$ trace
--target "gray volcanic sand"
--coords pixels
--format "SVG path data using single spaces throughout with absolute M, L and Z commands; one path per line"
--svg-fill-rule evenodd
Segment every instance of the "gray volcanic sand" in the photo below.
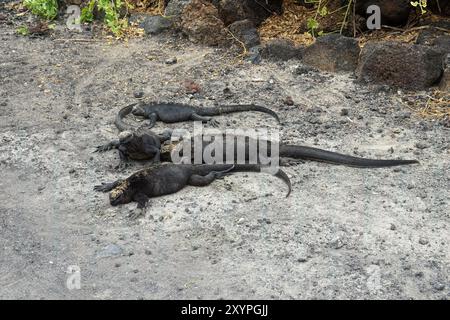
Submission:
M 197 46 L 183 40 L 170 37 L 135 39 L 125 43 L 59 41 L 51 38 L 35 39 L 15 36 L 13 27 L 0 24 L 0 141 L 0 165 L 2 176 L 0 183 L 0 298 L 127 299 L 218 299 L 278 298 L 333 299 L 448 299 L 450 295 L 449 272 L 450 211 L 449 206 L 449 128 L 437 122 L 417 117 L 401 101 L 403 93 L 381 87 L 359 86 L 351 75 L 303 72 L 299 61 L 255 65 L 235 60 L 233 54 L 217 49 Z M 419 159 L 419 165 L 382 169 L 359 169 L 310 161 L 285 168 L 293 183 L 293 194 L 285 199 L 286 187 L 279 179 L 267 174 L 241 173 L 226 177 L 204 188 L 187 187 L 176 194 L 152 199 L 143 218 L 133 221 L 126 216 L 136 208 L 136 203 L 111 208 L 107 194 L 93 192 L 93 185 L 126 177 L 146 164 L 136 164 L 121 172 L 114 169 L 119 160 L 117 152 L 92 153 L 96 146 L 118 136 L 112 120 L 122 106 L 136 101 L 133 93 L 143 91 L 145 101 L 162 100 L 209 106 L 216 104 L 254 103 L 266 106 L 278 112 L 282 121 L 281 127 L 268 115 L 252 112 L 217 117 L 223 128 L 263 128 L 280 129 L 282 140 L 365 157 Z M 66 285 L 69 265 L 80 267 L 81 289 L 69 290 Z M 195 81 L 203 89 L 198 95 L 187 94 L 182 83 L 187 79 Z M 165 125 L 159 122 L 154 131 L 160 132 L 165 128 L 192 128 L 192 123 Z M 288 107 L 282 102 L 290 95 L 296 104 Z M 176 56 L 178 63 L 169 66 L 164 61 Z M 341 109 L 348 109 L 348 115 L 341 115 Z

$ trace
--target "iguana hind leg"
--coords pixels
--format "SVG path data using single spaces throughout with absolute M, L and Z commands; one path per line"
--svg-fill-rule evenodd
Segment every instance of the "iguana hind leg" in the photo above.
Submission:
M 194 113 L 191 115 L 191 119 L 194 121 L 202 121 L 203 123 L 207 123 L 214 127 L 217 127 L 219 124 L 219 122 L 215 119 L 212 117 L 203 116 L 196 114 L 198 113 Z
M 230 171 L 234 169 L 234 165 L 232 167 L 226 170 L 222 171 L 213 171 L 204 176 L 195 174 L 191 176 L 188 182 L 189 185 L 193 186 L 197 186 L 201 187 L 202 186 L 206 186 L 210 184 L 215 180 L 218 179 L 222 179 L 222 178 L 230 173 Z

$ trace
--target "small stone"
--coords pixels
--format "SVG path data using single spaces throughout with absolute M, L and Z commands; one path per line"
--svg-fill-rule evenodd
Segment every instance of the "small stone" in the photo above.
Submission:
M 167 59 L 165 62 L 165 64 L 170 65 L 176 64 L 178 61 L 176 57 L 174 57 Z
M 419 240 L 419 244 L 423 245 L 427 245 L 429 242 L 427 239 L 421 238 Z
M 294 105 L 294 102 L 291 96 L 289 96 L 285 98 L 284 103 L 285 105 L 292 106 Z
M 438 291 L 443 291 L 445 289 L 445 285 L 443 283 L 439 282 L 435 282 L 433 285 L 433 288 Z
M 343 247 L 345 244 L 343 240 L 340 238 L 338 237 L 334 239 L 330 242 L 330 246 L 335 249 L 339 249 Z
M 348 116 L 349 114 L 349 110 L 345 108 L 343 109 L 341 109 L 341 111 L 340 115 L 343 116 Z
M 144 249 L 146 250 L 144 251 L 146 255 L 152 255 L 152 251 L 148 249 Z
M 396 228 L 395 224 L 391 223 L 390 228 L 390 230 L 394 230 L 392 231 L 396 230 Z
M 429 145 L 427 144 L 422 142 L 418 142 L 415 144 L 416 148 L 424 150 L 422 149 L 425 149 L 429 147 Z
M 135 93 L 133 94 L 135 98 L 142 98 L 144 96 L 144 92 L 142 91 L 135 91 L 137 92 L 133 92 Z
M 123 252 L 122 248 L 121 248 L 115 244 L 109 244 L 101 251 L 97 254 L 98 259 L 99 258 L 103 258 L 121 255 Z

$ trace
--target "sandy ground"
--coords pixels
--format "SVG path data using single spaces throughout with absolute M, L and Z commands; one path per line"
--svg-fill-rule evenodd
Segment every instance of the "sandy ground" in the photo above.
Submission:
M 125 299 L 245 299 L 249 298 L 304 299 L 446 299 L 450 298 L 449 265 L 450 216 L 449 203 L 449 128 L 440 123 L 418 118 L 400 102 L 402 93 L 384 88 L 359 86 L 351 76 L 302 71 L 300 62 L 250 64 L 236 62 L 230 54 L 217 49 L 195 46 L 183 40 L 169 37 L 137 39 L 124 43 L 58 41 L 50 38 L 34 39 L 15 36 L 13 27 L 0 24 L 0 170 L 0 298 Z M 279 129 L 285 141 L 374 158 L 417 158 L 421 165 L 384 169 L 358 169 L 313 162 L 285 168 L 293 182 L 294 193 L 285 200 L 286 187 L 281 181 L 267 174 L 235 174 L 204 188 L 188 187 L 176 194 L 152 200 L 144 218 L 132 222 L 127 216 L 137 204 L 111 207 L 107 195 L 91 191 L 97 183 L 127 176 L 144 165 L 137 164 L 120 173 L 113 169 L 119 159 L 117 153 L 93 154 L 94 147 L 117 136 L 112 120 L 119 108 L 136 100 L 133 93 L 143 91 L 145 99 L 184 102 L 208 106 L 218 103 L 255 103 L 267 106 L 279 113 L 283 123 L 279 126 L 265 114 L 249 113 L 217 117 L 224 129 L 253 127 Z M 67 286 L 69 265 L 80 269 L 81 288 L 70 290 Z M 202 85 L 202 93 L 194 95 L 186 94 L 182 84 L 188 78 Z M 295 106 L 284 106 L 283 101 L 289 95 L 295 102 Z M 176 56 L 178 63 L 169 66 L 164 61 Z M 191 128 L 190 123 L 167 126 Z M 340 115 L 343 108 L 350 110 L 347 116 Z M 155 131 L 161 131 L 166 127 L 159 123 Z

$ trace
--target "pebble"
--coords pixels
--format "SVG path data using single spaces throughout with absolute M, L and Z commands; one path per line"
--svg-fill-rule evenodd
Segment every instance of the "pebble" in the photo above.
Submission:
M 144 96 L 144 92 L 142 91 L 138 91 L 134 92 L 133 96 L 136 98 L 142 98 Z
M 118 246 L 115 244 L 109 244 L 98 253 L 97 256 L 99 258 L 103 258 L 121 255 L 123 252 L 122 248 Z
M 349 115 L 349 110 L 345 108 L 343 110 L 342 108 L 340 114 L 341 116 L 345 116 Z
M 433 288 L 438 291 L 441 291 L 445 289 L 445 285 L 443 283 L 439 282 L 435 282 L 434 284 L 433 282 Z
M 421 238 L 419 240 L 419 244 L 423 245 L 427 245 L 429 242 L 427 239 Z
M 422 149 L 425 149 L 429 147 L 429 145 L 427 144 L 422 142 L 418 142 L 415 144 L 416 148 L 424 150 Z
M 293 101 L 292 97 L 289 96 L 285 98 L 284 103 L 285 105 L 292 106 L 294 105 L 294 101 Z
M 164 62 L 168 65 L 172 65 L 177 63 L 177 58 L 175 57 L 173 57 L 168 59 Z

